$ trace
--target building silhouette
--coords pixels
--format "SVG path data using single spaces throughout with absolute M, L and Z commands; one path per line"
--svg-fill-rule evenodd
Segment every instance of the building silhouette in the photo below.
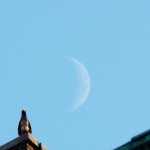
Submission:
M 37 141 L 31 134 L 27 132 L 28 133 L 22 134 L 24 135 L 20 136 L 17 138 L 1 146 L 0 145 L 0 150 L 47 150 L 47 148 L 42 144 Z
M 0 150 L 47 150 L 47 149 L 44 145 L 40 143 L 28 132 L 26 133 L 21 136 L 20 136 L 17 138 L 1 146 L 0 145 Z M 134 137 L 127 143 L 113 150 L 150 150 L 150 130 L 147 131 L 142 133 Z
M 0 145 L 0 150 L 47 150 L 47 149 L 43 144 L 39 142 L 33 137 L 31 133 L 32 133 L 32 131 L 30 123 L 27 118 L 26 114 L 26 110 L 23 109 L 22 112 L 21 118 L 19 122 L 18 129 L 18 135 L 20 136 L 7 143 L 1 146 Z
M 47 150 L 47 149 L 43 144 L 39 142 L 32 136 L 31 131 L 28 127 L 30 127 L 26 115 L 24 119 L 24 117 L 21 117 L 21 119 L 19 123 L 20 125 L 18 126 L 20 130 L 19 131 L 21 134 L 18 135 L 20 136 L 7 143 L 1 146 L 0 145 L 0 150 Z M 129 142 L 113 150 L 150 150 L 150 130 L 148 130 L 132 138 L 131 139 Z M 24 109 L 23 112 L 25 112 Z
M 147 131 L 142 133 L 134 137 L 127 143 L 113 150 L 150 150 L 150 130 Z

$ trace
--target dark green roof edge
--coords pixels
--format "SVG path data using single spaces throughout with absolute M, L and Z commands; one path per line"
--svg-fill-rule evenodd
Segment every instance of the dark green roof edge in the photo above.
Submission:
M 148 130 L 132 138 L 131 141 L 113 150 L 130 150 L 138 147 L 147 143 L 150 143 L 150 130 Z

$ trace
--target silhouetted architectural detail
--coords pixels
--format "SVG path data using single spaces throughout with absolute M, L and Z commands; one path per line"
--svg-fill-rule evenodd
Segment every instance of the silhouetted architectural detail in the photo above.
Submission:
M 149 130 L 145 132 L 143 132 L 143 133 L 136 136 L 131 139 L 131 141 L 113 150 L 150 150 L 150 130 Z
M 27 111 L 23 109 L 22 112 L 21 118 L 19 122 L 18 129 L 18 135 L 20 136 L 27 132 L 32 133 L 32 131 L 30 123 L 27 118 L 26 112 Z
M 40 143 L 28 132 L 19 137 L 1 146 L 0 145 L 0 150 L 47 150 L 47 149 L 44 145 Z
M 37 141 L 31 134 L 32 131 L 30 123 L 27 118 L 26 113 L 26 111 L 24 110 L 22 110 L 22 114 L 18 127 L 18 131 L 19 137 L 1 146 L 0 145 L 0 150 L 47 150 L 47 148 L 42 144 Z

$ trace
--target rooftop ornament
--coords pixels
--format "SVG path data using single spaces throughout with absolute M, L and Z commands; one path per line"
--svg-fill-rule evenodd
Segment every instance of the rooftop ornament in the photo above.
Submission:
M 27 118 L 26 111 L 27 110 L 23 109 L 21 114 L 21 118 L 19 122 L 18 129 L 18 135 L 21 136 L 26 133 L 28 133 L 26 132 L 32 133 L 32 129 L 29 121 Z

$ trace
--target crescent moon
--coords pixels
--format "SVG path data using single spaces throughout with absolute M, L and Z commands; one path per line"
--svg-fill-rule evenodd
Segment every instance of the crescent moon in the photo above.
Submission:
M 70 110 L 69 108 L 69 111 L 73 111 L 77 109 L 83 105 L 87 99 L 89 95 L 90 91 L 90 79 L 89 74 L 87 70 L 83 64 L 78 60 L 74 58 L 70 57 L 71 62 L 72 62 L 75 67 L 79 77 L 79 87 L 78 87 L 75 100 L 71 108 Z

